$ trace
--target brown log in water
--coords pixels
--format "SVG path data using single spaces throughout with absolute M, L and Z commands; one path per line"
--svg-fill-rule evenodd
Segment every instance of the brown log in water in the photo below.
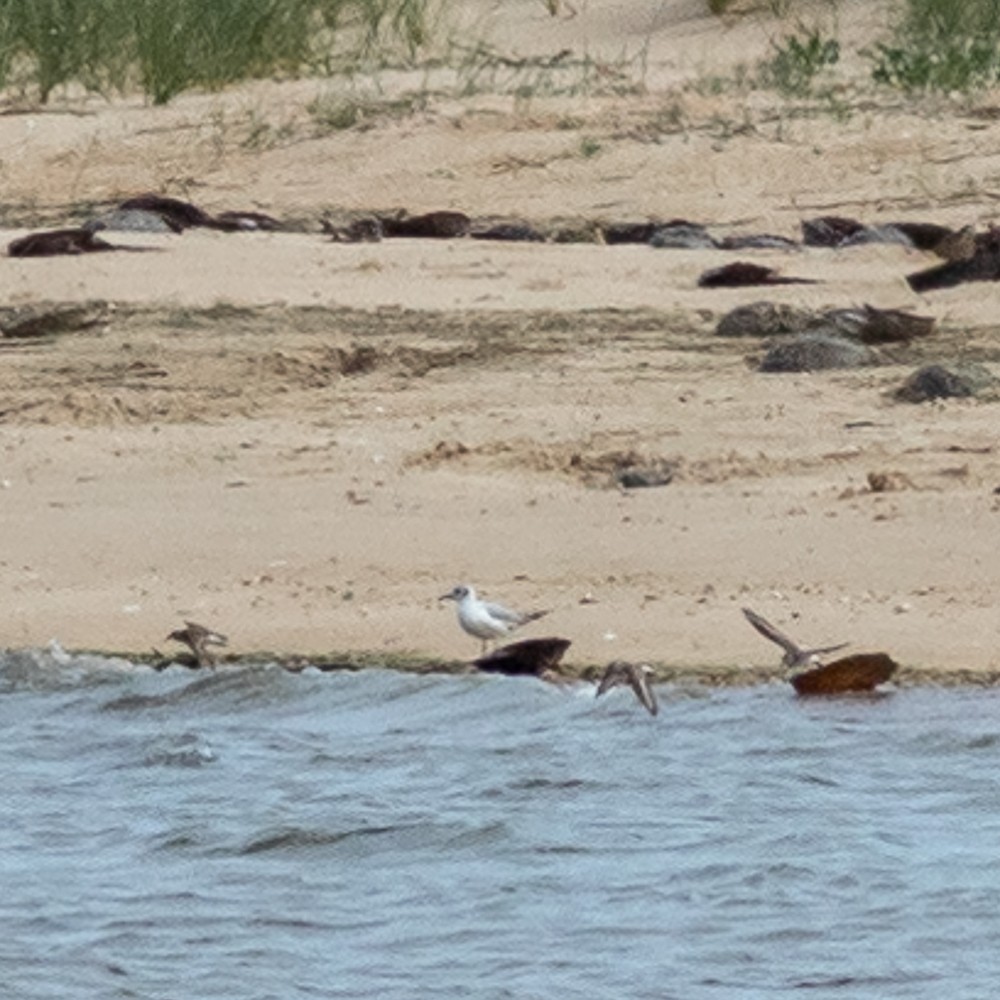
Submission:
M 833 695 L 856 692 L 869 692 L 892 677 L 899 666 L 886 653 L 861 653 L 844 657 L 825 665 L 817 667 L 796 675 L 790 680 L 798 695 Z

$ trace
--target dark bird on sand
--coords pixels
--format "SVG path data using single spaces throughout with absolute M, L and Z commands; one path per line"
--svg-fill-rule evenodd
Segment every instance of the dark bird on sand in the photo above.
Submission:
M 655 716 L 658 712 L 658 702 L 650 681 L 653 674 L 652 668 L 645 664 L 634 664 L 623 661 L 613 661 L 606 668 L 597 688 L 596 696 L 599 697 L 615 686 L 626 685 L 631 687 L 641 705 L 651 714 Z
M 743 614 L 754 628 L 763 636 L 783 649 L 782 666 L 791 669 L 820 665 L 820 656 L 845 647 L 847 643 L 809 649 L 801 647 L 793 640 L 751 609 L 743 608 Z
M 571 644 L 570 640 L 555 637 L 521 640 L 500 647 L 473 661 L 473 666 L 484 672 L 504 674 L 510 676 L 534 676 L 548 680 L 556 679 L 560 661 Z
M 698 286 L 703 288 L 740 287 L 766 285 L 799 284 L 813 284 L 818 282 L 811 279 L 780 276 L 775 269 L 752 263 L 739 261 L 703 272 L 698 280 Z
M 215 646 L 225 647 L 229 642 L 226 636 L 192 621 L 185 621 L 185 628 L 173 631 L 167 637 L 167 641 L 174 641 L 187 645 L 194 655 L 199 667 L 215 666 L 216 658 L 209 646 Z
M 818 666 L 791 677 L 791 682 L 798 695 L 832 695 L 872 691 L 878 686 L 890 680 L 899 667 L 886 653 L 860 653 L 842 658 L 825 665 Z
M 93 252 L 110 251 L 118 249 L 95 234 L 106 227 L 102 223 L 95 221 L 78 228 L 33 232 L 14 240 L 7 246 L 7 254 L 12 257 L 35 257 L 42 256 L 75 255 Z

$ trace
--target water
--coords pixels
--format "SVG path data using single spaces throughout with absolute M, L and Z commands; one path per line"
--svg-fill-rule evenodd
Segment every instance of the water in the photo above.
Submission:
M 0 659 L 0 996 L 24 1000 L 381 998 L 679 998 L 993 998 L 1000 978 L 1000 692 L 912 689 L 875 699 L 797 700 L 785 686 L 693 692 L 661 687 L 662 711 L 654 720 L 622 688 L 597 702 L 586 687 L 568 694 L 527 679 L 403 675 L 387 671 L 293 675 L 268 667 L 203 674 L 122 669 L 114 664 L 20 653 Z

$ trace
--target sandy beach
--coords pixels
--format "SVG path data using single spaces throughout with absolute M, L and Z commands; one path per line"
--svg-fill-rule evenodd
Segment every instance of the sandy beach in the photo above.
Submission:
M 1000 192 L 995 93 L 960 104 L 845 89 L 847 115 L 757 89 L 701 86 L 766 53 L 783 23 L 763 12 L 720 22 L 696 3 L 637 3 L 634 22 L 577 0 L 575 17 L 550 17 L 541 3 L 510 3 L 490 24 L 495 43 L 532 59 L 570 48 L 629 81 L 636 67 L 612 55 L 647 48 L 641 88 L 549 96 L 431 93 L 405 115 L 373 108 L 361 128 L 320 130 L 313 103 L 334 93 L 333 81 L 263 82 L 153 108 L 136 101 L 73 97 L 0 115 L 0 245 L 41 226 L 65 225 L 144 190 L 186 197 L 210 210 L 252 208 L 292 222 L 295 232 L 108 235 L 149 252 L 0 260 L 0 307 L 104 301 L 100 323 L 51 339 L 0 338 L 1 647 L 43 645 L 147 653 L 186 618 L 226 631 L 235 653 L 354 653 L 464 660 L 479 650 L 439 597 L 460 581 L 507 605 L 551 611 L 519 634 L 570 637 L 572 665 L 623 658 L 714 674 L 776 663 L 775 650 L 748 627 L 739 610 L 748 605 L 811 645 L 850 640 L 856 649 L 883 650 L 925 678 L 992 676 L 1000 670 L 995 595 L 1000 584 L 998 403 L 972 399 L 903 404 L 892 393 L 922 363 L 970 359 L 997 368 L 1000 288 L 988 281 L 917 296 L 903 277 L 936 262 L 931 254 L 893 245 L 753 251 L 749 258 L 816 284 L 712 290 L 697 287 L 701 272 L 738 258 L 732 252 L 625 246 L 409 240 L 337 245 L 319 231 L 322 217 L 360 211 L 448 209 L 527 221 L 692 219 L 718 236 L 765 231 L 798 239 L 801 219 L 839 213 L 871 223 L 923 220 L 954 226 L 991 224 Z M 765 340 L 716 336 L 716 322 L 733 307 L 764 299 L 822 310 L 870 304 L 935 317 L 933 335 L 882 351 L 882 364 L 850 371 L 772 375 L 755 371 Z M 623 490 L 613 476 L 624 461 L 672 469 L 668 485 Z M 877 15 L 867 3 L 841 4 L 840 31 L 863 38 Z M 890 473 L 891 490 L 872 490 L 871 474 Z

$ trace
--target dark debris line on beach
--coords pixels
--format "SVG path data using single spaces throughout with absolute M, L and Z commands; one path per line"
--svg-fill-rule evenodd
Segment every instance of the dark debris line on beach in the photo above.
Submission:
M 970 226 L 957 230 L 929 222 L 902 222 L 871 226 L 846 217 L 824 216 L 801 221 L 802 244 L 769 233 L 714 238 L 703 225 L 678 218 L 668 221 L 554 223 L 546 229 L 518 220 L 475 220 L 460 211 L 444 210 L 412 215 L 403 212 L 355 214 L 342 225 L 323 218 L 321 228 L 333 242 L 373 242 L 392 238 L 508 240 L 534 242 L 592 241 L 610 245 L 645 244 L 655 247 L 736 249 L 809 246 L 837 249 L 874 242 L 887 242 L 933 252 L 945 259 L 944 263 L 906 277 L 916 291 L 952 286 L 962 281 L 1000 280 L 1000 230 L 991 228 L 977 235 Z M 726 336 L 771 336 L 788 333 L 796 335 L 772 344 L 757 365 L 762 373 L 808 372 L 874 365 L 884 360 L 874 345 L 908 342 L 931 332 L 935 320 L 896 310 L 880 310 L 870 306 L 833 310 L 820 314 L 767 302 L 738 307 L 721 319 L 716 333 Z M 228 232 L 279 231 L 290 228 L 276 218 L 254 211 L 224 211 L 214 215 L 191 203 L 152 193 L 127 199 L 78 228 L 34 232 L 9 243 L 9 256 L 48 256 L 124 250 L 139 252 L 156 248 L 113 245 L 95 234 L 108 229 L 179 234 L 196 226 Z M 901 401 L 977 395 L 990 381 L 949 371 L 917 371 L 896 393 Z M 704 271 L 697 284 L 705 289 L 813 283 L 813 279 L 782 275 L 772 268 L 746 261 L 738 261 Z
M 968 227 L 958 231 L 933 223 L 892 223 L 873 227 L 844 217 L 825 216 L 801 221 L 802 242 L 770 233 L 731 234 L 717 239 L 704 224 L 678 219 L 635 222 L 576 219 L 552 220 L 543 225 L 516 218 L 475 218 L 456 210 L 439 210 L 412 215 L 402 209 L 391 212 L 354 212 L 319 220 L 319 228 L 335 242 L 372 242 L 395 238 L 447 239 L 466 238 L 499 241 L 571 243 L 582 242 L 616 245 L 643 244 L 658 248 L 742 250 L 755 249 L 794 249 L 802 246 L 840 248 L 875 242 L 888 242 L 937 253 L 948 261 L 961 260 L 979 250 L 993 248 L 1000 239 L 989 232 L 973 238 Z M 115 248 L 92 238 L 95 230 L 181 233 L 190 228 L 207 228 L 226 232 L 289 231 L 313 228 L 251 210 L 224 211 L 212 214 L 192 203 L 148 192 L 122 201 L 91 217 L 76 229 L 40 231 L 14 241 L 7 249 L 11 256 L 40 255 Z M 718 283 L 752 283 L 757 265 L 740 264 L 729 274 L 723 274 Z M 763 269 L 756 276 L 760 283 L 799 282 L 807 279 L 785 278 Z M 49 249 L 38 251 L 29 249 L 37 236 Z M 710 288 L 714 278 L 706 277 L 702 284 Z

